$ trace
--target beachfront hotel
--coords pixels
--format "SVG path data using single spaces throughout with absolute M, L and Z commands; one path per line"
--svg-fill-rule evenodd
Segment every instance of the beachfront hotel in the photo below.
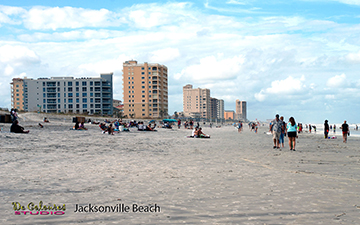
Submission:
M 246 101 L 240 101 L 238 98 L 236 101 L 236 119 L 238 120 L 242 120 L 246 121 L 247 120 L 246 105 Z
M 23 108 L 18 110 L 31 111 L 39 111 L 49 113 L 79 113 L 92 114 L 113 115 L 113 85 L 112 83 L 113 73 L 109 73 L 107 74 L 101 74 L 100 77 L 90 78 L 57 77 L 32 79 L 26 77 L 22 79 L 14 78 L 11 84 L 12 88 L 12 107 L 17 108 L 16 106 L 21 104 L 21 101 L 16 97 L 22 98 Z
M 199 88 L 193 89 L 193 85 L 188 84 L 184 86 L 183 87 L 183 108 L 184 116 L 187 117 L 197 117 L 209 119 L 211 118 L 211 105 L 210 90 L 208 89 L 203 89 Z
M 123 93 L 124 115 L 130 118 L 160 118 L 168 116 L 168 70 L 166 66 L 155 63 L 147 63 L 147 62 L 139 64 L 134 60 L 123 62 Z
M 224 119 L 224 100 L 220 99 L 214 98 L 211 97 L 211 105 L 210 109 L 211 113 L 211 119 Z
M 11 108 L 17 109 L 19 111 L 24 111 L 24 92 L 23 83 L 23 79 L 19 78 L 13 78 L 12 82 L 10 83 L 11 85 Z

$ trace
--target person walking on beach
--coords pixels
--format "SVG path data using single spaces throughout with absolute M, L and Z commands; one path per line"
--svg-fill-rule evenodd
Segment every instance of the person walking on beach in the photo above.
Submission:
M 284 120 L 284 117 L 282 116 L 281 115 L 280 120 L 282 123 L 282 127 L 280 136 L 279 141 L 279 145 L 281 144 L 284 149 L 284 138 L 286 134 L 286 128 Z
M 239 134 L 241 131 L 241 122 L 240 120 L 237 126 L 238 132 Z
M 329 127 L 328 120 L 325 120 L 324 125 L 324 138 L 327 139 L 328 139 Z
M 275 148 L 279 149 L 280 147 L 279 141 L 283 124 L 279 118 L 279 115 L 277 114 L 276 113 L 275 120 L 272 121 L 269 131 L 270 133 L 272 130 L 274 146 L 273 145 L 274 150 Z
M 289 123 L 287 125 L 287 130 L 289 142 L 289 145 L 290 151 L 295 151 L 296 139 L 298 137 L 297 134 L 297 128 L 295 120 L 293 117 L 290 117 L 289 119 Z
M 334 135 L 336 132 L 336 125 L 334 123 L 333 130 Z
M 347 141 L 347 137 L 349 134 L 349 127 L 345 120 L 341 127 L 342 131 L 343 138 L 343 142 L 346 143 Z

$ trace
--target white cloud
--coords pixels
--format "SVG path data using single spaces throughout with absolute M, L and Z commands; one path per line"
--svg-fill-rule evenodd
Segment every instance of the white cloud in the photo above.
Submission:
M 157 50 L 151 53 L 150 60 L 152 62 L 157 62 L 162 64 L 170 61 L 174 60 L 180 56 L 180 53 L 178 49 L 176 48 L 167 48 L 163 49 Z
M 20 69 L 18 70 L 23 70 L 25 65 L 38 64 L 40 63 L 40 59 L 38 55 L 33 51 L 26 47 L 17 45 L 2 45 L 4 46 L 0 46 L 0 71 L 3 70 L 4 75 L 9 76 L 13 74 L 16 68 Z
M 356 53 L 350 53 L 346 55 L 346 59 L 350 61 L 351 62 L 360 63 L 360 51 Z
M 303 92 L 306 87 L 307 86 L 303 83 L 305 80 L 305 76 L 301 76 L 300 78 L 294 78 L 290 76 L 283 80 L 276 80 L 271 83 L 271 87 L 262 90 L 254 95 L 255 99 L 259 101 L 264 101 L 269 95 L 282 96 L 287 96 Z
M 190 80 L 195 82 L 199 82 L 206 81 L 208 82 L 212 80 L 227 80 L 235 78 L 241 70 L 244 60 L 243 56 L 235 56 L 232 58 L 222 58 L 221 53 L 217 57 L 213 56 L 210 56 L 200 59 L 200 63 L 191 65 L 184 69 L 179 73 L 175 74 L 175 79 L 183 79 Z
M 5 6 L 1 5 L 0 6 L 0 26 L 2 23 L 15 24 L 21 24 L 21 20 L 20 20 L 16 18 L 12 18 L 12 16 L 14 16 L 25 13 L 26 11 L 26 10 L 20 7 Z
M 71 28 L 94 27 L 105 27 L 110 25 L 116 17 L 114 13 L 106 9 L 94 10 L 80 8 L 66 7 L 61 8 L 57 7 L 52 8 L 48 7 L 32 7 L 24 16 L 24 26 L 31 30 L 36 30 L 49 29 L 56 30 L 60 28 Z
M 345 87 L 347 86 L 346 75 L 344 74 L 340 74 L 342 75 L 337 75 L 333 77 L 329 78 L 326 84 L 327 86 L 331 88 Z

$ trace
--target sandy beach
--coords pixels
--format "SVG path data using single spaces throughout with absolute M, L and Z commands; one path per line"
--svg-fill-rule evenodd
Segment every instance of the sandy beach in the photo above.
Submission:
M 288 144 L 282 150 L 273 150 L 272 145 L 272 136 L 266 134 L 268 127 L 260 127 L 257 135 L 246 127 L 241 134 L 231 126 L 216 128 L 203 127 L 204 133 L 211 135 L 211 139 L 193 139 L 184 137 L 191 134 L 190 130 L 174 128 L 171 130 L 159 128 L 157 132 L 140 132 L 135 129 L 113 135 L 102 134 L 98 126 L 87 124 L 88 131 L 77 131 L 69 130 L 73 125 L 70 118 L 53 118 L 41 129 L 37 125 L 43 118 L 39 115 L 29 113 L 21 116 L 20 125 L 30 130 L 30 134 L 20 134 L 8 133 L 10 124 L 0 124 L 3 130 L 0 134 L 0 155 L 1 161 L 0 182 L 0 224 L 360 224 L 360 138 L 350 136 L 347 144 L 343 143 L 341 138 L 325 140 L 319 135 L 304 133 L 299 135 L 295 152 L 289 151 Z M 11 203 L 16 202 L 25 206 L 25 210 L 16 211 L 30 211 L 26 206 L 32 202 L 37 206 L 41 200 L 46 205 L 67 206 L 61 215 L 37 215 L 23 214 L 17 215 Z M 108 205 L 116 210 L 129 207 L 128 212 L 73 212 L 80 208 L 90 205 L 103 209 Z M 50 213 L 56 210 L 42 210 Z

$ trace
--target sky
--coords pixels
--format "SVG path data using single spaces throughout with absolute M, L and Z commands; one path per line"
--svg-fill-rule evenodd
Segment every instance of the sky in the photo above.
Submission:
M 182 87 L 187 84 L 192 84 L 196 88 L 210 88 L 212 97 L 225 100 L 225 110 L 235 110 L 235 99 L 247 101 L 248 120 L 264 120 L 273 118 L 276 113 L 284 116 L 286 120 L 292 115 L 298 123 L 322 123 L 326 118 L 331 123 L 342 123 L 345 119 L 350 123 L 359 123 L 360 97 L 360 0 L 278 0 L 270 1 L 248 0 L 231 0 L 217 1 L 209 0 L 187 1 L 119 1 L 115 0 L 87 1 L 1 0 L 0 5 L 0 107 L 11 108 L 11 97 L 10 84 L 13 78 L 33 78 L 62 76 L 81 77 L 99 77 L 101 73 L 114 72 L 114 99 L 122 99 L 122 62 L 133 59 L 141 63 L 145 62 L 162 64 L 168 67 L 169 114 L 182 111 Z

